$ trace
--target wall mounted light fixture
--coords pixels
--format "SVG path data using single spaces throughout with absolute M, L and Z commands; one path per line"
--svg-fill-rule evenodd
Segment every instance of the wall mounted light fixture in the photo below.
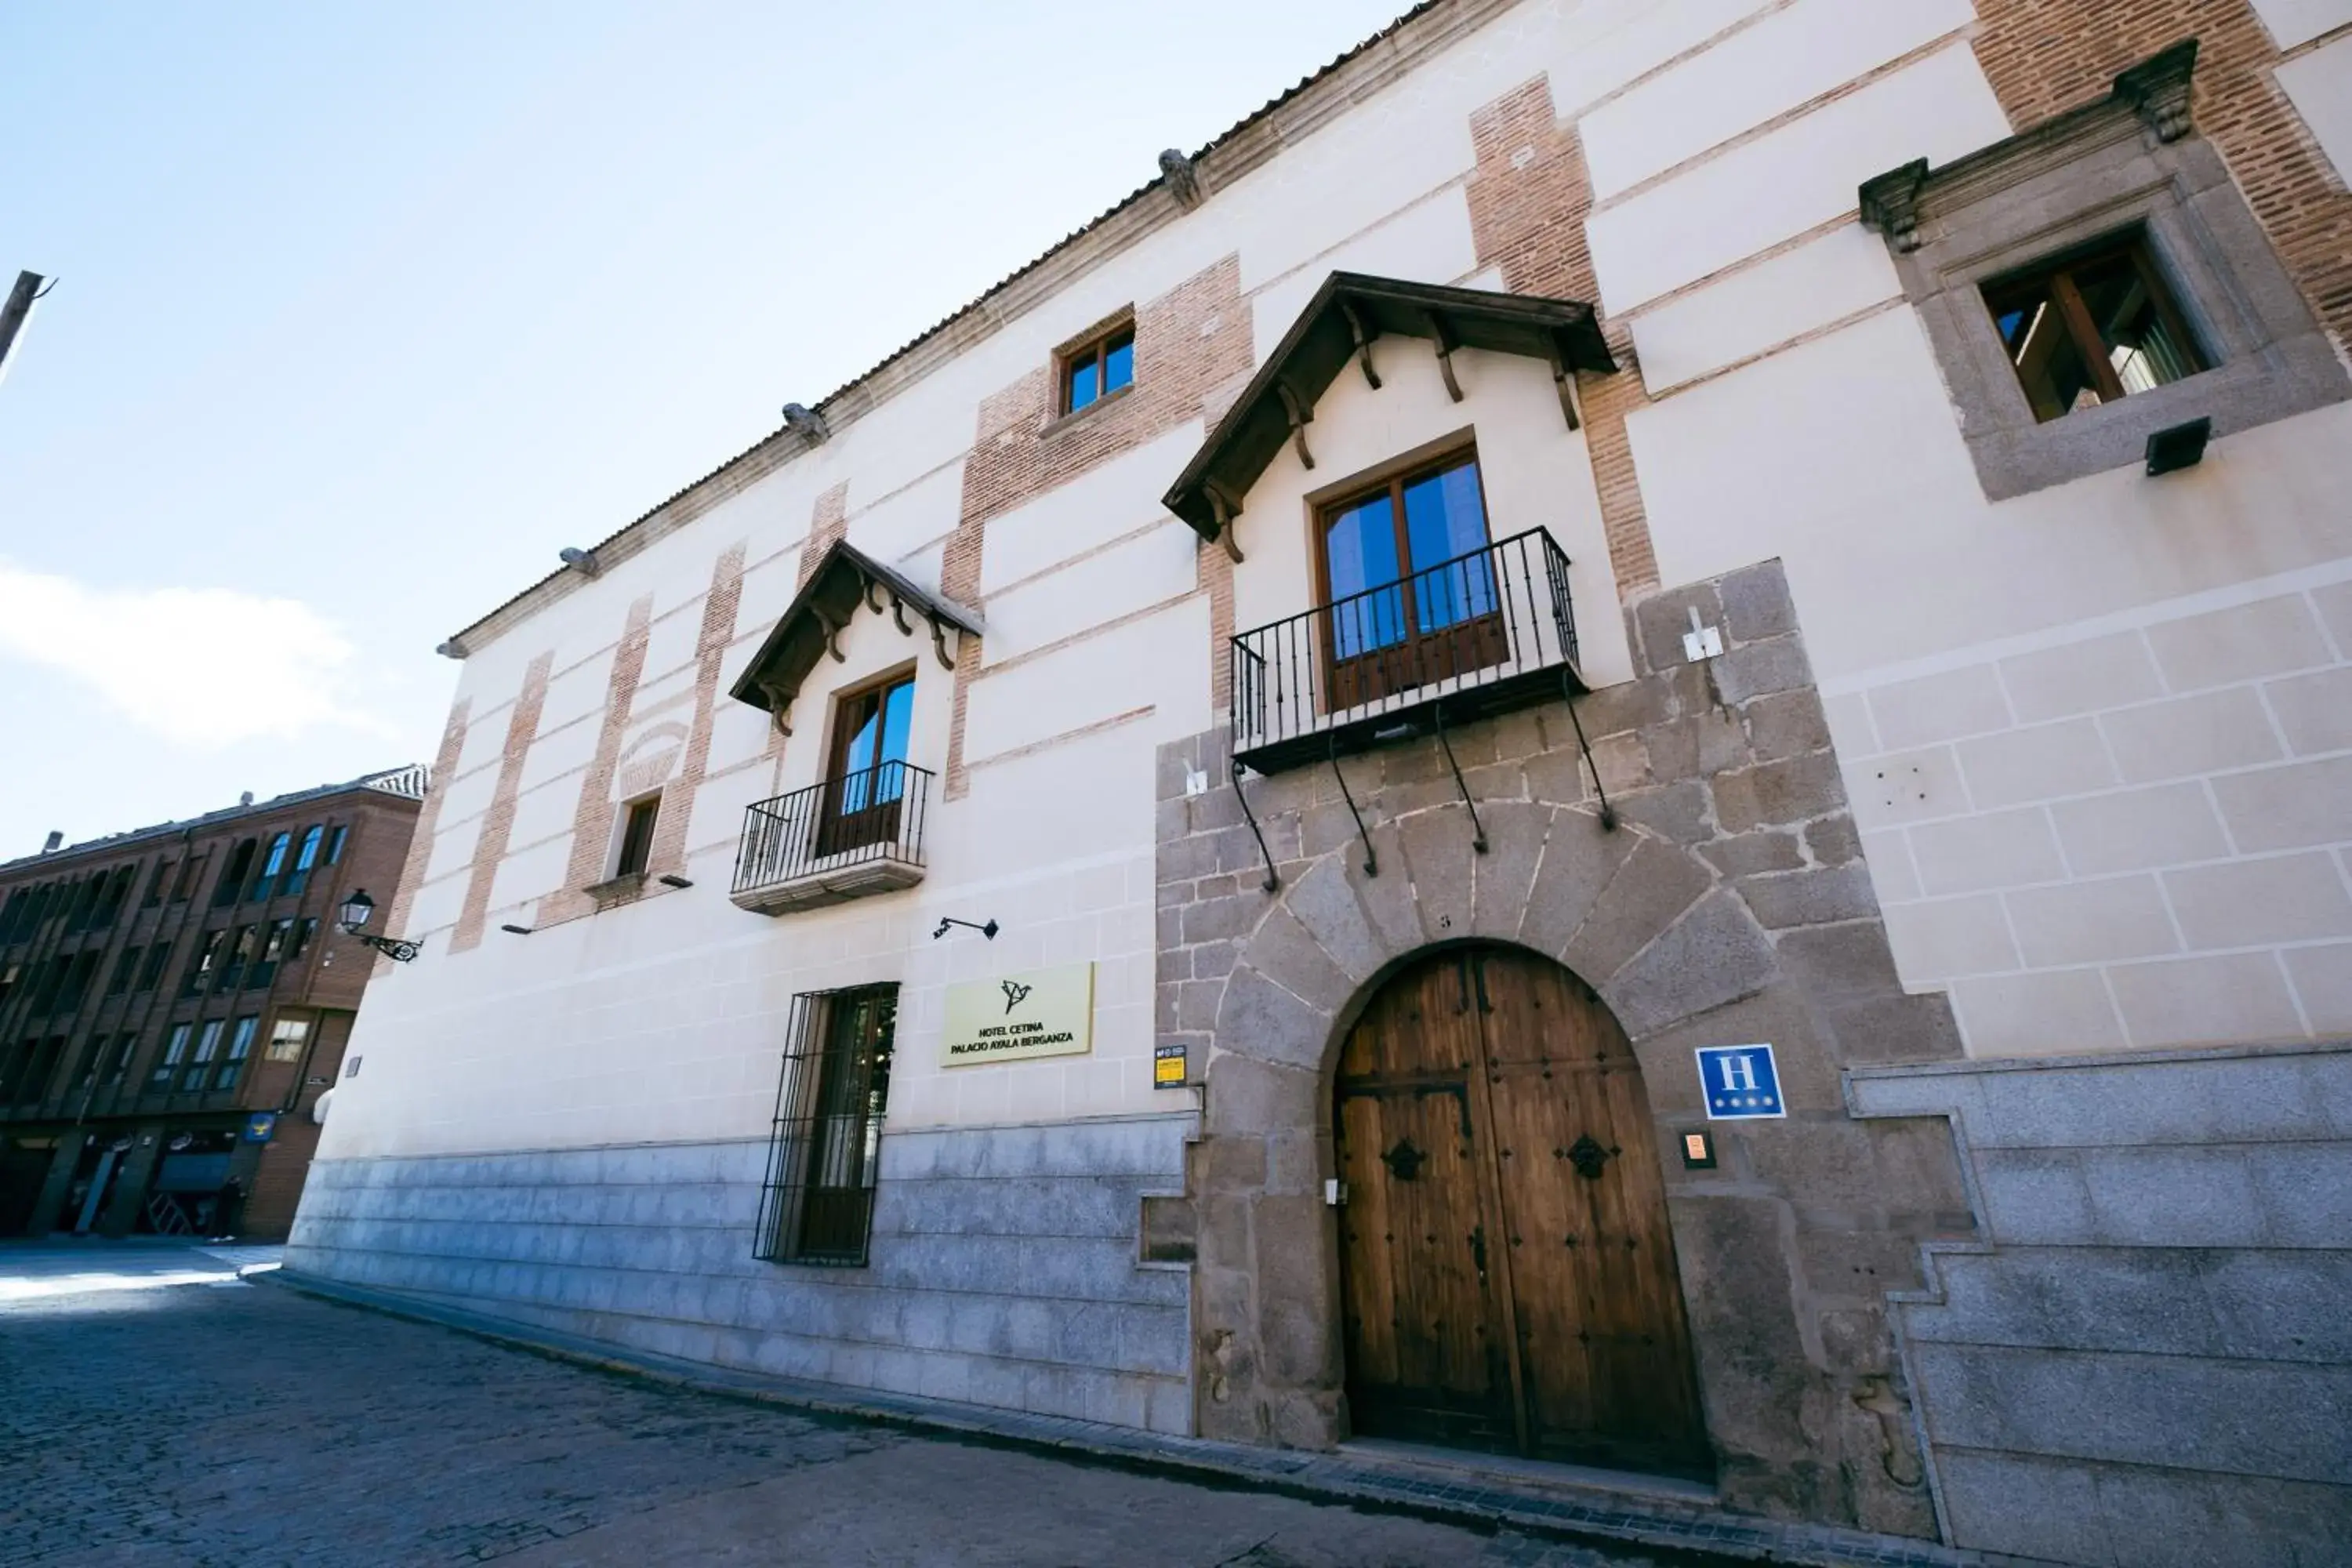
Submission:
M 362 889 L 355 890 L 341 905 L 339 913 L 341 929 L 363 945 L 401 963 L 411 962 L 418 956 L 421 944 L 412 940 L 376 936 L 362 929 L 372 916 L 375 906 L 373 901 Z
M 932 934 L 934 940 L 944 937 L 951 927 L 961 926 L 980 931 L 985 938 L 992 941 L 1001 928 L 992 918 L 982 924 L 953 918 L 942 918 Z

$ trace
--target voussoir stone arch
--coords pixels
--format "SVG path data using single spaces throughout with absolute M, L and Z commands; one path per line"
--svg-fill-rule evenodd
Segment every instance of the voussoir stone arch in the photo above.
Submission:
M 1555 960 L 1593 986 L 1635 1039 L 1764 989 L 1778 973 L 1770 939 L 1704 859 L 1657 834 L 1631 824 L 1606 829 L 1591 805 L 1491 802 L 1477 814 L 1489 847 L 1477 853 L 1470 811 L 1457 802 L 1423 808 L 1372 828 L 1368 837 L 1381 874 L 1367 875 L 1361 841 L 1286 867 L 1286 879 L 1238 944 L 1215 1016 L 1207 1110 L 1210 1132 L 1276 1132 L 1244 1096 L 1223 1104 L 1217 1077 L 1230 1059 L 1327 1079 L 1340 1037 L 1384 974 L 1431 945 L 1474 939 L 1510 942 Z
M 1201 1428 L 1204 1435 L 1321 1447 L 1343 1436 L 1336 1240 L 1322 1187 L 1334 1172 L 1329 1129 L 1331 1078 L 1342 1037 L 1388 973 L 1431 947 L 1473 940 L 1508 942 L 1553 959 L 1592 984 L 1636 1039 L 1765 989 L 1777 974 L 1770 940 L 1704 859 L 1660 835 L 1632 823 L 1604 828 L 1593 805 L 1496 800 L 1472 813 L 1457 800 L 1407 810 L 1320 854 L 1282 862 L 1283 882 L 1236 936 L 1213 1016 L 1202 1141 L 1194 1152 L 1196 1322 Z M 1367 848 L 1380 871 L 1366 873 Z

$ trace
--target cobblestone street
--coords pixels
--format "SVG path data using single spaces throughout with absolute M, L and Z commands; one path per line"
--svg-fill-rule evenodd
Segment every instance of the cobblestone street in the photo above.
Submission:
M 1535 1564 L 1574 1568 L 1657 1560 L 1088 1466 L 646 1384 L 232 1277 L 173 1283 L 92 1289 L 89 1277 L 0 1294 L 0 1564 L 425 1563 L 497 1559 L 515 1564 L 730 1563 L 1273 1568 Z M 0 1276 L 22 1277 L 21 1260 L 0 1251 Z

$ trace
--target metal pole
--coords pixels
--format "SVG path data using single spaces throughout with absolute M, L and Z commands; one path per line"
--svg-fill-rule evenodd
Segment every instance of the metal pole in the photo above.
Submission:
M 15 341 L 45 279 L 42 276 L 28 270 L 21 270 L 5 305 L 0 307 L 0 375 L 4 375 Z

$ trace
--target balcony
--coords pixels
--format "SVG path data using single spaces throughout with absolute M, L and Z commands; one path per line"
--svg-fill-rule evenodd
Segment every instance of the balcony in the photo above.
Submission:
M 1538 527 L 1429 567 L 1399 580 L 1235 636 L 1231 639 L 1231 719 L 1234 760 L 1265 774 L 1353 752 L 1588 689 L 1577 664 L 1577 639 L 1568 582 L 1569 560 L 1547 531 Z
M 730 897 L 740 909 L 775 916 L 916 885 L 924 877 L 923 842 L 932 773 L 900 762 L 890 762 L 756 804 L 748 808 Z

